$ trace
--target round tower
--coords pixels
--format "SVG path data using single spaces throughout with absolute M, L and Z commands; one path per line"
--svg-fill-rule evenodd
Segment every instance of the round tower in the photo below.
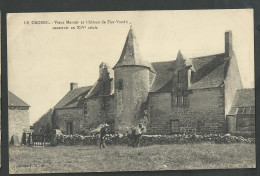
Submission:
M 150 81 L 151 75 L 155 75 L 155 71 L 151 64 L 141 59 L 141 56 L 138 49 L 138 45 L 135 38 L 132 28 L 130 28 L 126 40 L 120 59 L 114 67 L 114 78 L 116 110 L 115 123 L 115 130 L 118 131 L 123 132 L 129 129 L 130 127 L 135 126 L 139 123 L 140 116 L 142 113 L 144 105 L 147 101 L 150 85 Z

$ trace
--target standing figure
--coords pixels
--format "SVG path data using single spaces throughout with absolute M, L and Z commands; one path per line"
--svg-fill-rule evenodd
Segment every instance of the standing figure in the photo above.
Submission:
M 100 129 L 100 148 L 105 148 L 105 136 L 107 133 L 107 127 L 110 125 L 106 124 Z
M 139 125 L 135 130 L 133 136 L 134 140 L 133 138 L 133 147 L 139 147 L 140 145 L 140 139 L 143 133 L 144 134 L 146 130 L 146 128 L 141 122 Z

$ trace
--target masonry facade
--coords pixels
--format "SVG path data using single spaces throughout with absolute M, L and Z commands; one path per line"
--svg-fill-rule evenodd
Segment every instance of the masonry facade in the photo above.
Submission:
M 30 106 L 14 94 L 12 92 L 8 91 L 8 122 L 9 126 L 8 128 L 9 138 L 9 142 L 10 142 L 16 145 L 20 145 L 22 142 L 23 133 L 25 132 L 29 132 L 30 131 L 30 127 L 29 110 Z
M 105 63 L 101 63 L 99 67 L 99 78 L 93 86 L 79 88 L 75 87 L 68 92 L 65 96 L 54 108 L 50 121 L 52 128 L 56 128 L 60 129 L 67 134 L 88 134 L 101 123 L 108 123 L 110 126 L 110 132 L 125 132 L 131 127 L 143 123 L 147 128 L 149 134 L 171 134 L 188 132 L 207 133 L 223 133 L 227 132 L 227 125 L 226 116 L 230 109 L 237 89 L 242 89 L 242 83 L 236 59 L 235 54 L 232 48 L 232 31 L 227 31 L 224 36 L 225 51 L 218 54 L 193 58 L 185 58 L 180 50 L 176 58 L 170 61 L 150 63 L 144 60 L 139 50 L 138 44 L 132 28 L 130 28 L 124 45 L 119 60 L 112 69 Z M 72 87 L 77 84 L 71 84 Z

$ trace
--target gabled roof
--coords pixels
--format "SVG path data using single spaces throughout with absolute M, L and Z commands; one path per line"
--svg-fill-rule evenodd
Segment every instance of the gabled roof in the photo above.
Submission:
M 160 89 L 166 85 L 169 81 L 171 81 L 173 73 L 172 71 L 174 63 L 174 61 L 167 61 L 165 62 L 156 62 L 152 63 L 153 66 L 157 73 L 154 81 L 153 84 L 150 89 L 150 92 L 155 92 L 160 91 Z
M 217 57 L 217 55 L 211 55 L 207 56 L 203 56 L 192 58 L 191 59 L 194 71 L 197 71 L 203 67 L 208 63 Z
M 139 51 L 139 47 L 134 34 L 132 27 L 130 27 L 123 49 L 119 60 L 116 64 L 113 69 L 123 66 L 140 66 L 149 68 L 150 70 L 151 71 L 155 73 L 155 71 L 152 65 L 148 62 L 142 59 L 142 57 Z
M 225 55 L 223 53 L 219 54 L 193 58 L 189 60 L 191 62 L 185 62 L 187 66 L 192 66 L 194 75 L 190 85 L 189 89 L 194 89 L 213 88 L 218 87 L 222 85 L 225 79 L 227 71 L 229 64 L 229 58 L 225 59 Z M 156 92 L 173 91 L 174 84 L 172 78 L 173 78 L 173 74 L 175 67 L 178 67 L 178 60 L 183 60 L 183 56 L 179 50 L 176 60 L 172 61 L 164 62 L 156 62 L 152 63 L 153 66 L 157 74 L 154 82 L 150 89 L 150 92 Z
M 29 105 L 25 102 L 10 91 L 8 91 L 8 106 L 10 107 L 14 106 L 12 107 L 30 107 L 30 105 Z
M 101 89 L 101 82 L 97 81 L 93 86 L 89 92 L 86 96 L 86 98 L 91 98 L 100 96 L 102 94 Z M 114 92 L 113 86 L 114 82 L 114 81 L 113 77 L 110 83 L 110 88 L 111 88 L 109 92 L 107 92 L 107 96 L 109 96 L 113 94 Z
M 189 90 L 190 89 L 198 89 L 209 88 L 213 88 L 218 87 L 222 85 L 225 79 L 226 73 L 227 65 L 229 61 L 224 61 L 223 63 L 216 68 L 213 69 L 213 70 L 198 81 L 190 84 Z
M 84 102 L 84 98 L 92 87 L 93 86 L 89 86 L 85 87 L 77 88 L 68 92 L 54 107 L 54 109 L 64 108 L 71 107 L 83 107 Z
M 246 107 L 255 106 L 255 89 L 253 88 L 249 88 L 245 89 L 241 89 L 237 90 L 237 91 L 232 104 L 232 107 Z

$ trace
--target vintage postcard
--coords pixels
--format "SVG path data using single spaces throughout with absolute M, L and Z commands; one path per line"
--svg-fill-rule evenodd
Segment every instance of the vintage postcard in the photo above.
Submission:
M 9 94 L 8 112 L 9 130 L 9 166 L 11 174 L 38 173 L 58 173 L 173 170 L 200 169 L 256 168 L 255 139 L 255 107 L 253 10 L 249 9 L 229 10 L 136 11 L 92 12 L 27 13 L 7 13 L 8 82 Z

